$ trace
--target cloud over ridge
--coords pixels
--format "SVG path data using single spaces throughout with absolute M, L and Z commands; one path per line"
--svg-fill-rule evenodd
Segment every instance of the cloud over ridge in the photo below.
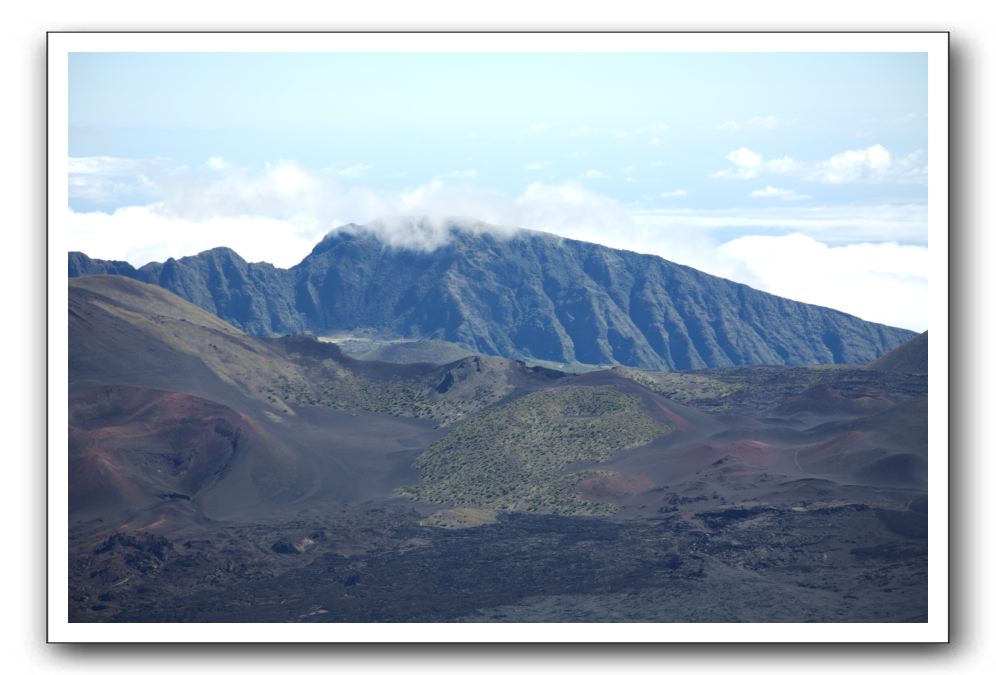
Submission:
M 389 245 L 427 252 L 446 244 L 453 228 L 485 230 L 504 237 L 524 228 L 656 255 L 793 299 L 835 307 L 863 318 L 920 330 L 926 327 L 915 315 L 925 304 L 926 282 L 908 263 L 926 250 L 924 204 L 881 205 L 873 207 L 827 207 L 799 205 L 805 195 L 771 185 L 755 190 L 756 201 L 780 206 L 728 209 L 634 208 L 575 181 L 532 181 L 513 196 L 460 179 L 454 184 L 441 178 L 395 190 L 377 189 L 342 180 L 337 171 L 309 171 L 293 161 L 273 162 L 253 171 L 215 157 L 200 169 L 151 168 L 149 182 L 154 201 L 110 210 L 53 214 L 53 224 L 66 232 L 69 247 L 95 257 L 127 260 L 134 265 L 192 254 L 218 246 L 230 246 L 247 259 L 289 268 L 301 260 L 329 231 L 351 222 L 367 226 Z M 133 166 L 102 159 L 75 163 L 82 174 L 110 182 Z M 749 150 L 736 156 L 742 169 L 762 168 L 766 160 Z M 810 255 L 809 283 L 793 279 L 795 261 Z M 860 291 L 851 283 L 834 285 L 833 269 L 843 269 L 862 284 Z M 661 197 L 684 198 L 689 191 L 674 188 Z M 835 286 L 841 293 L 827 294 Z

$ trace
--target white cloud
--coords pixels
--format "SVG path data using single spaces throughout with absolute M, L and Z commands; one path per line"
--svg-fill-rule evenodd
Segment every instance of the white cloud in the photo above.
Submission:
M 777 174 L 789 174 L 797 172 L 801 169 L 802 165 L 789 156 L 785 156 L 777 159 L 767 160 L 764 164 L 764 168 L 766 172 Z
M 528 125 L 528 131 L 535 133 L 539 133 L 544 132 L 550 129 L 551 125 L 545 122 L 536 122 Z
M 334 184 L 328 176 L 307 171 L 294 162 L 281 161 L 266 165 L 260 170 L 251 171 L 243 168 L 232 168 L 223 172 L 201 173 L 182 171 L 159 177 L 159 199 L 156 207 L 165 215 L 194 219 L 202 219 L 214 216 L 240 217 L 246 215 L 280 218 L 292 218 L 303 213 L 313 213 L 321 210 L 321 202 Z
M 720 130 L 727 131 L 738 131 L 746 128 L 751 129 L 773 129 L 780 125 L 782 119 L 772 116 L 754 116 L 743 122 L 732 120 L 725 122 L 719 126 Z
M 833 244 L 866 242 L 897 241 L 922 245 L 926 244 L 927 216 L 926 203 L 909 203 L 857 207 L 853 206 L 820 206 L 782 205 L 762 207 L 718 209 L 662 208 L 629 211 L 636 225 L 658 233 L 668 232 L 701 231 L 712 237 L 732 238 L 740 231 L 776 233 L 802 232 L 821 241 Z
M 918 330 L 927 329 L 926 294 L 926 245 L 882 241 L 830 244 L 819 241 L 816 237 L 845 230 L 852 235 L 865 236 L 901 234 L 905 227 L 885 228 L 878 224 L 890 214 L 882 209 L 854 210 L 823 214 L 823 223 L 810 227 L 808 233 L 792 231 L 792 225 L 807 227 L 806 217 L 820 213 L 820 209 L 781 208 L 755 209 L 740 216 L 741 226 L 756 228 L 777 219 L 772 215 L 784 210 L 794 214 L 781 222 L 783 233 L 729 237 L 730 231 L 719 224 L 726 219 L 737 220 L 732 212 L 705 223 L 690 209 L 671 209 L 669 219 L 661 218 L 661 210 L 651 214 L 613 211 L 612 203 L 599 203 L 598 216 L 579 222 L 566 215 L 547 226 L 541 217 L 539 228 L 563 236 L 658 256 L 785 297 L 837 309 L 867 320 Z M 590 207 L 581 203 L 576 216 L 583 219 Z M 588 193 L 587 200 L 597 200 L 597 196 Z
M 266 178 L 268 186 L 272 188 L 278 196 L 288 198 L 296 198 L 307 192 L 311 192 L 317 188 L 319 184 L 317 178 L 295 163 L 286 161 L 266 166 Z M 364 168 L 351 167 L 338 173 L 341 175 L 358 175 Z
M 756 177 L 760 172 L 763 159 L 762 155 L 756 153 L 745 147 L 741 147 L 728 153 L 727 158 L 734 166 L 720 171 L 713 174 L 714 177 L 732 178 L 741 179 L 748 179 Z
M 875 236 L 891 233 L 888 228 L 869 232 L 887 213 L 878 209 L 846 211 L 824 215 L 824 223 L 811 227 L 809 233 L 792 231 L 792 225 L 807 225 L 806 217 L 819 209 L 756 209 L 741 216 L 742 226 L 756 228 L 773 219 L 772 215 L 784 210 L 796 214 L 781 223 L 784 234 L 733 236 L 719 224 L 727 218 L 737 220 L 732 213 L 708 223 L 691 209 L 672 210 L 669 220 L 654 214 L 626 212 L 613 219 L 611 205 L 603 204 L 599 217 L 582 224 L 565 217 L 560 225 L 539 228 L 562 236 L 596 242 L 611 247 L 652 254 L 791 299 L 831 307 L 864 319 L 920 331 L 927 328 L 926 291 L 927 250 L 925 244 L 902 244 L 883 241 L 829 244 L 815 238 L 844 228 L 853 235 Z
M 353 178 L 357 177 L 373 168 L 372 164 L 361 163 L 352 165 L 337 171 L 338 175 L 348 178 Z
M 809 199 L 808 195 L 797 194 L 794 190 L 779 188 L 769 185 L 764 188 L 752 191 L 749 195 L 754 198 L 762 198 L 792 201 Z
M 128 261 L 137 266 L 153 261 L 163 261 L 171 257 L 181 257 L 219 246 L 231 247 L 249 261 L 267 261 L 283 266 L 295 265 L 323 236 L 325 230 L 314 221 L 279 219 L 262 216 L 214 216 L 202 219 L 192 219 L 167 213 L 150 206 L 121 207 L 112 213 L 96 212 L 80 213 L 69 211 L 56 219 L 65 230 L 70 250 L 80 250 L 94 257 Z
M 589 169 L 582 174 L 582 178 L 593 179 L 603 179 L 609 177 L 605 173 L 596 169 Z
M 299 262 L 330 229 L 352 222 L 373 226 L 389 244 L 430 250 L 446 242 L 452 224 L 473 228 L 478 220 L 495 225 L 496 231 L 509 233 L 516 228 L 567 227 L 570 222 L 580 227 L 611 226 L 628 218 L 615 201 L 595 194 L 574 183 L 555 185 L 532 183 L 518 198 L 467 185 L 451 186 L 439 179 L 410 189 L 390 191 L 340 185 L 329 172 L 312 173 L 291 162 L 279 162 L 256 172 L 240 169 L 195 177 L 186 175 L 164 187 L 162 199 L 148 205 L 120 208 L 112 212 L 65 213 L 61 224 L 68 237 L 69 247 L 99 258 L 124 259 L 138 266 L 150 261 L 195 254 L 210 247 L 229 246 L 250 261 L 267 261 L 285 268 Z
M 70 157 L 68 161 L 68 190 L 70 199 L 101 203 L 108 202 L 119 202 L 137 198 L 155 198 L 158 194 L 156 177 L 166 171 L 166 163 L 162 160 L 154 159 L 148 160 L 101 156 Z
M 230 168 L 231 165 L 222 157 L 210 157 L 205 163 L 207 167 L 213 170 L 217 171 L 221 171 Z
M 812 179 L 820 182 L 833 183 L 853 182 L 863 177 L 874 174 L 881 174 L 887 171 L 892 165 L 892 157 L 888 150 L 877 144 L 861 150 L 849 150 L 835 155 L 827 160 L 817 163 L 812 174 Z
M 892 175 L 901 180 L 906 180 L 920 182 L 925 181 L 928 173 L 928 168 L 923 155 L 923 151 L 918 149 L 903 156 L 895 160 L 892 169 Z
M 761 155 L 753 152 L 744 146 L 727 154 L 727 158 L 740 168 L 749 169 L 753 169 L 757 167 L 761 164 L 762 159 Z
M 922 152 L 916 151 L 897 159 L 885 148 L 878 143 L 867 148 L 841 152 L 827 159 L 814 162 L 800 162 L 788 156 L 775 159 L 765 160 L 761 154 L 744 147 L 727 153 L 727 160 L 733 165 L 712 173 L 714 178 L 751 179 L 764 174 L 793 175 L 804 181 L 831 184 L 840 184 L 860 182 L 921 182 L 925 179 L 927 171 Z
M 90 156 L 86 157 L 68 157 L 68 168 L 70 175 L 127 175 L 132 173 L 137 169 L 148 163 L 148 160 L 143 160 L 106 156 Z
M 688 195 L 688 191 L 685 189 L 675 189 L 668 191 L 663 192 L 658 195 L 662 198 L 677 198 L 684 197 Z
M 635 211 L 578 183 L 532 183 L 517 197 L 465 184 L 453 187 L 441 179 L 400 191 L 378 190 L 339 182 L 334 172 L 310 172 L 292 162 L 279 162 L 254 171 L 232 166 L 218 172 L 163 171 L 154 187 L 156 202 L 118 209 L 112 213 L 52 213 L 52 225 L 65 231 L 69 247 L 99 258 L 123 259 L 136 264 L 193 254 L 217 246 L 230 246 L 250 261 L 266 260 L 284 268 L 298 263 L 329 230 L 349 222 L 371 225 L 389 244 L 429 250 L 446 242 L 454 219 L 467 228 L 478 220 L 494 224 L 496 232 L 508 234 L 521 227 L 656 255 L 785 296 L 838 308 L 868 319 L 919 329 L 925 326 L 926 302 L 922 302 L 926 217 L 925 204 L 887 205 L 875 207 L 802 207 L 786 202 L 777 207 L 727 210 L 662 209 Z M 737 155 L 742 166 L 759 166 L 748 154 Z M 662 198 L 685 196 L 682 188 L 663 193 Z M 83 163 L 83 172 L 101 162 Z
M 550 166 L 550 162 L 543 161 L 541 162 L 533 162 L 529 164 L 524 168 L 529 171 L 540 171 L 545 169 Z
M 921 331 L 927 328 L 925 309 L 927 305 L 927 247 L 891 243 L 868 243 L 839 246 L 829 246 L 801 233 L 778 236 L 746 236 L 724 243 L 718 250 L 720 260 L 729 267 L 730 275 L 756 288 L 797 300 L 839 309 L 865 319 Z
M 633 223 L 630 216 L 619 203 L 608 197 L 592 191 L 577 183 L 546 184 L 537 182 L 529 185 L 523 193 L 514 199 L 515 209 L 514 220 L 508 223 L 524 227 L 589 241 L 599 241 L 595 235 L 598 231 L 623 232 Z
M 922 153 L 917 151 L 896 159 L 886 148 L 878 143 L 863 149 L 847 150 L 815 164 L 806 179 L 812 181 L 830 184 L 836 184 L 860 182 L 872 182 L 922 180 L 926 175 L 926 166 L 922 160 Z

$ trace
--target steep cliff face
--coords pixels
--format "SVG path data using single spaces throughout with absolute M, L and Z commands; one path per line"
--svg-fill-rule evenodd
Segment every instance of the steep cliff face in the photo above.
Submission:
M 266 335 L 365 329 L 396 336 L 448 340 L 487 354 L 573 363 L 620 364 L 649 369 L 684 369 L 759 364 L 868 363 L 914 336 L 910 331 L 867 322 L 838 311 L 788 300 L 658 258 L 530 231 L 513 235 L 452 229 L 447 244 L 428 252 L 387 246 L 371 230 L 349 226 L 330 233 L 298 266 L 282 270 L 266 263 L 248 263 L 227 248 L 134 269 L 127 263 L 93 260 L 80 253 L 70 253 L 69 275 L 121 274 L 166 288 L 251 334 Z

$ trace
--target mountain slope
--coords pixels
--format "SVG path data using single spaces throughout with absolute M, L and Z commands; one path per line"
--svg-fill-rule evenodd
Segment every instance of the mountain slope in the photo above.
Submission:
M 70 510 L 77 516 L 147 509 L 166 503 L 194 503 L 212 513 L 246 510 L 258 504 L 293 500 L 310 487 L 310 475 L 281 443 L 266 433 L 251 420 L 222 405 L 187 394 L 131 386 L 111 385 L 76 391 L 69 397 Z
M 655 257 L 524 230 L 512 236 L 452 229 L 447 244 L 429 252 L 387 246 L 372 231 L 353 226 L 332 231 L 299 265 L 285 271 L 264 263 L 246 263 L 232 250 L 222 248 L 164 263 L 151 263 L 136 270 L 126 263 L 93 260 L 80 253 L 69 254 L 69 275 L 119 274 L 162 286 L 253 335 L 369 330 L 386 335 L 451 341 L 483 354 L 569 363 L 620 364 L 649 369 L 681 370 L 736 365 L 842 363 L 868 363 L 911 338 L 912 332 L 867 322 L 841 312 L 788 300 Z
M 69 280 L 69 364 L 71 392 L 110 383 L 184 392 L 249 413 L 286 421 L 298 407 L 381 413 L 408 418 L 425 418 L 445 426 L 500 400 L 515 390 L 530 391 L 567 376 L 563 373 L 500 358 L 475 355 L 446 364 L 390 364 L 349 358 L 339 347 L 307 335 L 267 338 L 250 336 L 174 294 L 155 286 L 119 276 L 100 275 Z
M 902 373 L 928 373 L 928 333 L 926 331 L 884 355 L 868 366 L 873 369 L 887 372 Z
M 165 289 L 120 276 L 99 275 L 69 280 L 69 366 L 70 506 L 74 517 L 177 527 L 210 519 L 244 518 L 322 500 L 350 503 L 396 498 L 397 490 L 418 484 L 421 471 L 415 458 L 442 436 L 463 428 L 486 428 L 516 410 L 537 440 L 509 456 L 531 481 L 517 481 L 506 507 L 553 509 L 596 508 L 573 497 L 571 479 L 552 492 L 544 483 L 564 472 L 577 474 L 571 463 L 600 460 L 605 452 L 639 445 L 667 429 L 667 423 L 648 419 L 638 395 L 616 393 L 616 387 L 634 388 L 627 380 L 606 371 L 580 389 L 569 385 L 579 377 L 498 357 L 475 355 L 447 364 L 397 364 L 351 359 L 338 346 L 304 335 L 270 338 L 251 337 Z M 443 502 L 489 490 L 490 473 L 478 465 L 481 458 L 468 449 L 466 475 L 457 484 L 436 487 L 432 501 Z M 514 450 L 516 440 L 502 437 L 501 448 Z M 509 432 L 500 424 L 493 431 L 501 436 Z

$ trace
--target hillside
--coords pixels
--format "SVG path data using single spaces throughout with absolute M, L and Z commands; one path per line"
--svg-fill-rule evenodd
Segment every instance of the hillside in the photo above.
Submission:
M 426 485 L 408 488 L 406 492 L 426 501 L 567 514 L 607 512 L 606 505 L 580 499 L 574 488 L 589 474 L 585 471 L 565 471 L 572 463 L 605 461 L 619 451 L 645 444 L 671 430 L 669 426 L 654 420 L 644 409 L 638 397 L 621 393 L 612 387 L 565 386 L 532 393 L 477 416 L 427 448 L 415 463 Z
M 926 331 L 889 352 L 870 364 L 870 368 L 881 371 L 897 373 L 928 373 L 928 333 Z
M 258 505 L 293 501 L 312 487 L 307 468 L 283 444 L 246 417 L 225 406 L 187 394 L 137 387 L 110 385 L 75 392 L 70 396 L 69 457 L 71 478 L 69 488 L 70 511 L 76 515 L 131 514 L 159 506 L 201 510 L 213 516 L 245 512 Z
M 885 414 L 926 395 L 926 376 L 866 368 L 748 368 L 672 373 L 618 369 L 575 375 L 490 356 L 471 356 L 440 366 L 427 363 L 400 364 L 351 359 L 337 345 L 306 336 L 263 338 L 249 336 L 181 298 L 158 287 L 117 276 L 94 276 L 70 280 L 69 300 L 71 420 L 76 429 L 96 428 L 96 436 L 74 432 L 84 448 L 98 437 L 97 455 L 122 467 L 122 480 L 103 491 L 109 495 L 142 482 L 143 461 L 116 461 L 113 437 L 144 438 L 139 444 L 158 447 L 159 461 L 183 461 L 169 439 L 198 438 L 204 446 L 224 448 L 225 432 L 218 439 L 214 420 L 225 419 L 224 428 L 243 429 L 245 438 L 272 439 L 242 446 L 275 463 L 269 470 L 307 493 L 388 497 L 400 491 L 432 504 L 562 513 L 600 513 L 619 505 L 610 495 L 652 484 L 672 431 L 690 453 L 673 465 L 699 466 L 714 450 L 698 456 L 691 449 L 715 433 L 767 444 L 752 466 L 795 473 L 803 459 L 827 442 L 837 449 L 815 454 L 851 458 L 846 462 L 815 460 L 822 474 L 921 485 L 921 458 L 892 458 L 910 452 L 923 430 L 912 432 L 908 416 Z M 189 412 L 173 421 L 149 423 L 129 432 L 132 417 L 150 406 Z M 179 484 L 140 489 L 142 504 L 153 494 L 196 493 L 202 488 Z M 625 449 L 629 468 L 612 477 L 600 472 Z M 891 478 L 874 467 L 902 461 L 915 467 Z M 868 419 L 885 433 L 832 426 Z M 702 412 L 758 417 L 754 425 L 742 428 L 738 417 L 717 417 Z M 94 402 L 113 396 L 121 402 L 105 413 Z M 264 499 L 280 492 L 261 490 Z M 205 428 L 188 427 L 197 418 Z
M 249 336 L 165 289 L 119 276 L 92 276 L 69 281 L 69 366 L 72 509 L 78 514 L 125 517 L 167 509 L 178 520 L 250 510 L 258 506 L 270 508 L 312 497 L 347 499 L 391 498 L 396 490 L 418 478 L 410 464 L 416 452 L 443 434 L 444 429 L 506 399 L 551 386 L 569 375 L 496 357 L 472 356 L 447 364 L 392 364 L 349 358 L 338 346 L 307 336 L 264 338 Z
M 265 263 L 248 263 L 226 247 L 135 269 L 123 262 L 94 260 L 79 252 L 69 254 L 69 275 L 119 274 L 164 287 L 252 335 L 268 336 L 311 332 L 318 335 L 355 331 L 372 332 L 383 336 L 448 341 L 480 354 L 572 364 L 618 364 L 654 370 L 677 370 L 744 365 L 860 364 L 873 360 L 912 337 L 912 332 L 876 324 L 833 310 L 788 300 L 655 257 L 524 230 L 512 236 L 452 228 L 447 244 L 429 252 L 387 247 L 371 230 L 349 225 L 331 232 L 299 265 L 284 270 Z
M 69 610 L 72 621 L 160 621 L 743 620 L 762 606 L 768 619 L 845 621 L 918 620 L 926 611 L 926 376 L 858 368 L 757 367 L 674 373 L 614 369 L 572 374 L 493 356 L 472 355 L 444 365 L 359 360 L 312 336 L 252 337 L 165 289 L 120 276 L 96 275 L 69 281 Z

